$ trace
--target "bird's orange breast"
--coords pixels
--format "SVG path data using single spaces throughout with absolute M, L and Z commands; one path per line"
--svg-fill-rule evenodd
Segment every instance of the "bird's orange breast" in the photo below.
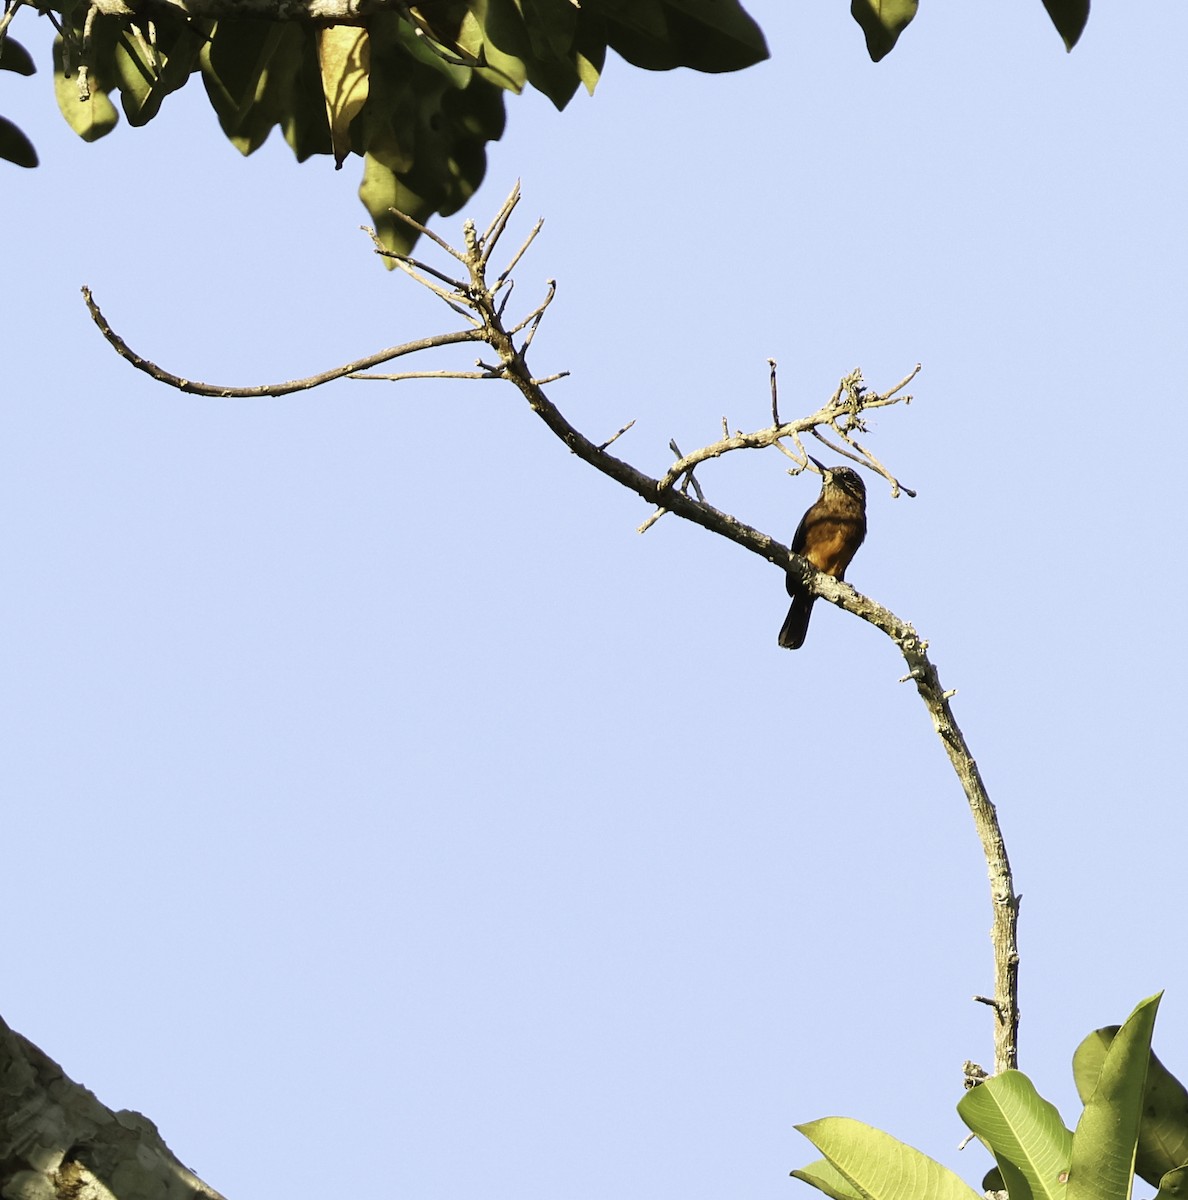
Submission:
M 865 532 L 861 521 L 854 519 L 830 517 L 815 521 L 805 529 L 803 557 L 807 558 L 817 569 L 840 579 L 860 546 Z

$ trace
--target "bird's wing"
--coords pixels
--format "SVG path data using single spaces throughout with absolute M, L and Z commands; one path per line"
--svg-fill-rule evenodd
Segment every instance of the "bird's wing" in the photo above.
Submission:
M 809 513 L 807 510 L 797 527 L 790 544 L 790 549 L 795 553 L 802 555 L 805 547 L 806 533 L 806 524 Z

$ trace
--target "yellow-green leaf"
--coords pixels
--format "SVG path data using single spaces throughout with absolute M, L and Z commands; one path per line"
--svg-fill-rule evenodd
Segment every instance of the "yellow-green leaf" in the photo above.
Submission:
M 118 121 L 118 112 L 93 74 L 89 80 L 87 97 L 80 96 L 80 84 L 76 69 L 66 76 L 63 67 L 62 39 L 58 36 L 54 43 L 53 51 L 55 95 L 61 111 L 68 124 L 84 141 L 91 142 L 109 133 Z
M 403 254 L 409 253 L 417 235 L 411 227 L 392 214 L 393 207 L 423 222 L 432 213 L 432 207 L 402 183 L 394 171 L 375 156 L 367 152 L 364 157 L 364 172 L 358 195 L 373 218 L 377 235 L 384 246 Z M 391 270 L 396 265 L 391 259 L 383 258 L 384 266 Z
M 890 52 L 902 31 L 916 15 L 919 0 L 851 0 L 851 14 L 864 32 L 868 51 L 872 61 L 878 62 Z
M 830 1117 L 794 1127 L 809 1139 L 858 1195 L 880 1200 L 978 1200 L 978 1194 L 947 1168 L 910 1146 L 881 1131 L 850 1118 Z
M 1111 1200 L 1130 1197 L 1143 1105 L 1144 1086 L 1150 1057 L 1151 1036 L 1161 992 L 1139 1004 L 1112 1040 L 1104 1058 L 1098 1078 L 1074 1132 L 1066 1200 Z
M 360 26 L 334 25 L 318 30 L 317 48 L 336 169 L 340 169 L 351 148 L 349 125 L 366 103 L 369 90 L 370 60 L 370 45 L 367 30 Z
M 1059 1200 L 1065 1193 L 1064 1177 L 1070 1162 L 1073 1135 L 1064 1125 L 1056 1108 L 1040 1096 L 1027 1076 L 1018 1071 L 1008 1070 L 983 1082 L 965 1093 L 957 1107 L 960 1116 L 994 1153 L 1002 1179 L 1011 1195 L 1030 1196 L 1035 1200 Z

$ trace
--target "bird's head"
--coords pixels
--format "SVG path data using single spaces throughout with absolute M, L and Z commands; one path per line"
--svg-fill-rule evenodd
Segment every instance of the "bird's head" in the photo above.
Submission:
M 823 492 L 836 488 L 841 490 L 865 504 L 866 491 L 863 479 L 854 469 L 845 466 L 827 467 L 812 456 L 808 456 L 821 473 L 823 480 Z

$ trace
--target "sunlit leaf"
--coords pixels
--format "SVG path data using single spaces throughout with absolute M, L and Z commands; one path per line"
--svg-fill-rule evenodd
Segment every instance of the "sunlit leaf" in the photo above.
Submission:
M 151 40 L 140 27 L 110 18 L 96 23 L 96 32 L 92 38 L 92 52 L 101 73 L 120 93 L 122 107 L 131 126 L 141 126 L 156 117 L 166 96 L 182 87 L 198 66 L 200 54 L 206 42 L 206 27 L 167 12 L 153 23 Z
M 394 249 L 406 249 L 416 240 L 412 230 L 391 218 L 387 210 L 393 204 L 422 220 L 435 212 L 450 213 L 461 207 L 476 190 L 486 170 L 486 144 L 500 136 L 504 126 L 503 90 L 487 81 L 479 71 L 445 72 L 410 54 L 406 46 L 406 26 L 393 15 L 371 22 L 372 72 L 369 99 L 351 128 L 354 151 L 365 155 L 365 176 L 360 193 L 385 244 Z
M 118 113 L 97 76 L 93 72 L 88 75 L 86 96 L 80 94 L 80 82 L 76 67 L 69 75 L 64 73 L 62 39 L 57 37 L 53 45 L 54 89 L 59 108 L 70 127 L 85 141 L 92 142 L 110 132 L 118 122 Z
M 1188 1195 L 1188 1164 L 1166 1172 L 1159 1182 L 1159 1190 L 1153 1200 L 1184 1200 Z
M 854 1189 L 844 1175 L 826 1159 L 821 1159 L 804 1168 L 793 1170 L 791 1176 L 809 1184 L 834 1200 L 865 1200 L 861 1193 Z
M 988 1079 L 966 1092 L 957 1106 L 959 1116 L 993 1151 L 1005 1188 L 1012 1196 L 1027 1195 L 1037 1200 L 1057 1200 L 1065 1194 L 1064 1176 L 1069 1166 L 1073 1135 L 1065 1126 L 1056 1108 L 1040 1096 L 1027 1076 L 1017 1071 L 1006 1071 Z
M 391 213 L 394 207 L 423 223 L 433 211 L 432 207 L 402 184 L 398 175 L 377 158 L 367 153 L 364 158 L 363 179 L 359 189 L 359 197 L 373 218 L 377 235 L 385 247 L 400 253 L 409 253 L 417 237 L 416 231 Z M 391 259 L 383 259 L 385 266 L 391 269 L 396 265 Z
M 869 55 L 873 61 L 878 62 L 892 50 L 900 34 L 916 15 L 919 0 L 852 0 L 851 7 L 852 15 L 864 32 Z
M 351 148 L 349 125 L 363 108 L 368 96 L 370 68 L 370 43 L 367 30 L 361 26 L 333 25 L 318 29 L 316 36 L 321 77 L 336 168 L 340 169 Z
M 832 1117 L 796 1126 L 797 1130 L 809 1139 L 858 1194 L 873 1200 L 979 1200 L 978 1194 L 946 1167 L 888 1134 L 850 1118 Z
M 1188 1163 L 1188 1091 L 1152 1052 L 1149 1059 L 1142 1106 L 1143 1116 L 1140 1126 L 1135 1168 L 1140 1177 L 1153 1186 L 1163 1187 L 1165 1174 Z M 1107 1052 L 1119 1029 L 1117 1025 L 1097 1030 L 1085 1038 L 1074 1053 L 1073 1070 L 1077 1089 L 1083 1100 L 1087 1100 L 1096 1087 Z
M 1140 1003 L 1113 1039 L 1106 1054 L 1095 1087 L 1084 1108 L 1074 1134 L 1066 1200 L 1129 1200 L 1134 1170 L 1145 1080 L 1149 1061 L 1151 1036 L 1160 998 L 1159 994 Z

